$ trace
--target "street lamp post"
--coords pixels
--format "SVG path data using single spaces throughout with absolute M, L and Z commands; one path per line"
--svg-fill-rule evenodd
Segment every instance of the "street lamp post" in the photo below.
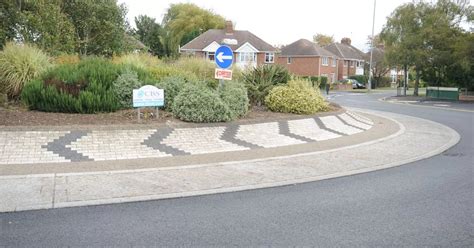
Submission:
M 373 75 L 372 70 L 373 54 L 374 42 L 374 32 L 375 16 L 376 4 L 376 0 L 374 0 L 373 18 L 372 29 L 371 43 L 370 54 L 369 71 L 368 89 L 369 93 L 370 92 L 372 84 L 372 79 Z

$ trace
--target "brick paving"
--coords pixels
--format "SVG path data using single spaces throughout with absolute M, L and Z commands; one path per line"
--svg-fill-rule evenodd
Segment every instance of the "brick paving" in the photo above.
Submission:
M 337 115 L 285 121 L 238 125 L 230 124 L 219 126 L 188 128 L 164 128 L 141 130 L 85 130 L 63 131 L 0 131 L 0 164 L 25 164 L 111 160 L 147 158 L 201 154 L 276 147 L 322 141 L 360 133 L 372 128 L 373 122 L 368 118 L 353 112 L 348 111 Z

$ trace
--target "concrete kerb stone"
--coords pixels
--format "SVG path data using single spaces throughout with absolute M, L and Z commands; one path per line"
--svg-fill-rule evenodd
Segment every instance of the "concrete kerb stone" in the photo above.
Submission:
M 450 139 L 443 145 L 431 151 L 410 158 L 379 165 L 368 168 L 363 168 L 338 172 L 330 174 L 295 179 L 236 186 L 232 186 L 223 188 L 196 190 L 176 193 L 154 194 L 129 197 L 123 197 L 65 202 L 56 202 L 53 197 L 51 204 L 39 204 L 35 206 L 31 205 L 20 207 L 9 211 L 15 211 L 35 209 L 80 206 L 116 203 L 138 201 L 152 200 L 191 196 L 229 192 L 287 185 L 314 181 L 350 175 L 388 168 L 427 158 L 438 154 L 455 145 L 460 140 L 460 136 L 453 130 L 440 124 L 426 120 L 420 119 L 433 125 L 441 126 L 446 129 Z M 112 175 L 116 174 L 137 173 L 172 170 L 184 170 L 198 168 L 217 166 L 221 167 L 231 165 L 237 165 L 245 163 L 268 162 L 283 159 L 304 157 L 344 150 L 349 150 L 355 148 L 383 142 L 394 139 L 406 132 L 405 126 L 396 120 L 390 117 L 384 116 L 398 124 L 400 128 L 398 132 L 389 136 L 375 140 L 358 144 L 329 150 L 300 154 L 242 161 L 236 161 L 174 167 L 144 169 L 136 170 L 130 170 L 98 172 L 64 173 L 20 176 L 2 176 L 0 179 L 5 179 L 41 177 L 54 177 L 54 180 L 59 177 L 90 175 Z M 383 112 L 371 111 L 367 111 L 359 109 L 354 110 L 371 114 L 383 114 Z M 56 186 L 54 190 L 54 195 L 56 195 Z M 414 117 L 409 118 L 419 119 Z

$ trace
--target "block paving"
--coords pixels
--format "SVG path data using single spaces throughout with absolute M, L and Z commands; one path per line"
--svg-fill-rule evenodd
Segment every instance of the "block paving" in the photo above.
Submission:
M 0 131 L 0 164 L 23 164 L 69 162 L 132 159 L 201 154 L 277 147 L 328 140 L 360 133 L 372 128 L 373 122 L 368 118 L 350 111 L 341 114 L 330 116 L 306 118 L 304 119 L 240 125 L 232 124 L 217 126 L 186 128 L 164 128 L 140 130 L 84 130 L 62 131 Z

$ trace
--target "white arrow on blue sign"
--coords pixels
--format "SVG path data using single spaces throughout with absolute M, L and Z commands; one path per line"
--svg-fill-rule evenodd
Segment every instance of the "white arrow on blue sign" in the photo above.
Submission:
M 216 50 L 215 54 L 216 54 L 215 64 L 216 62 L 217 66 L 223 69 L 227 69 L 228 68 L 232 65 L 233 61 L 233 52 L 231 48 L 228 46 L 222 45 Z

